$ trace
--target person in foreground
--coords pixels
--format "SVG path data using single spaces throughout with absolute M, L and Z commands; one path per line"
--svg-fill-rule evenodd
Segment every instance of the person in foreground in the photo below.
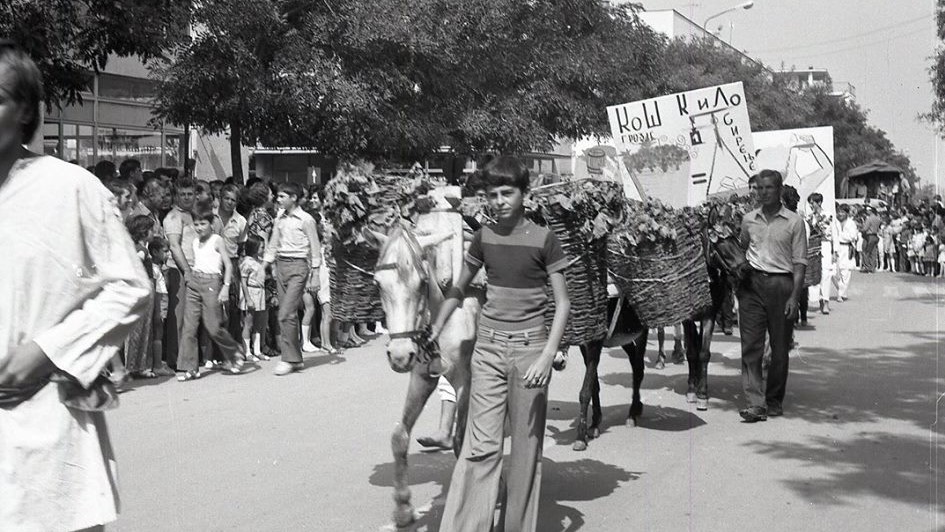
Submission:
M 100 375 L 136 322 L 149 315 L 150 282 L 121 221 L 113 196 L 94 176 L 78 166 L 51 157 L 34 154 L 22 146 L 32 138 L 40 122 L 42 82 L 38 68 L 24 52 L 8 41 L 0 41 L 0 246 L 6 257 L 0 264 L 0 530 L 7 532 L 97 530 L 116 519 L 118 508 L 115 459 L 102 411 L 114 405 L 114 392 Z
M 482 266 L 488 275 L 487 300 L 482 309 L 475 348 L 471 362 L 471 385 L 467 427 L 461 452 L 453 473 L 440 529 L 455 532 L 492 530 L 494 511 L 499 495 L 506 416 L 511 430 L 511 449 L 506 502 L 503 506 L 504 531 L 536 531 L 541 475 L 542 447 L 546 421 L 547 391 L 554 359 L 563 335 L 570 307 L 563 271 L 569 264 L 559 242 L 552 232 L 525 219 L 523 201 L 529 185 L 529 172 L 518 159 L 502 155 L 486 165 L 483 172 L 490 204 L 497 216 L 497 223 L 477 230 L 466 255 L 463 273 L 432 324 L 431 336 L 434 340 L 463 297 L 464 291 Z M 548 303 L 545 286 L 550 278 L 556 311 L 549 332 L 544 325 L 544 314 Z
M 779 171 L 763 170 L 756 177 L 756 188 L 760 207 L 750 212 L 744 217 L 740 236 L 750 268 L 749 273 L 738 289 L 739 313 L 742 353 L 742 381 L 748 407 L 740 411 L 742 418 L 749 423 L 766 420 L 768 416 L 782 416 L 788 370 L 788 357 L 793 334 L 793 324 L 796 317 L 807 264 L 807 244 L 804 223 L 800 216 L 784 207 L 781 202 L 783 179 Z M 761 374 L 766 331 L 770 336 L 771 359 L 766 382 Z

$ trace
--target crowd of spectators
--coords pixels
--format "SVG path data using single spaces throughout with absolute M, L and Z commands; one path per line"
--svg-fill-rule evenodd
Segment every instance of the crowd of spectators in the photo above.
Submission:
M 232 263 L 228 297 L 221 301 L 220 325 L 233 339 L 241 339 L 240 352 L 250 362 L 261 362 L 279 355 L 277 308 L 279 303 L 273 270 L 263 266 L 262 255 L 271 237 L 278 208 L 273 201 L 278 192 L 275 184 L 253 177 L 243 186 L 232 179 L 212 181 L 195 180 L 177 168 L 160 168 L 146 172 L 136 159 L 127 159 L 117 165 L 104 159 L 90 169 L 114 195 L 116 203 L 144 267 L 154 284 L 154 306 L 151 320 L 139 324 L 126 342 L 122 354 L 113 361 L 112 379 L 119 383 L 128 376 L 136 378 L 171 376 L 181 371 L 177 359 L 191 339 L 181 337 L 194 327 L 186 327 L 186 272 L 191 270 L 183 264 L 193 265 L 193 242 L 198 236 L 199 218 L 206 218 L 210 223 L 210 231 L 221 238 L 227 257 Z M 298 311 L 301 318 L 303 351 L 323 351 L 333 355 L 343 348 L 359 347 L 371 333 L 366 324 L 337 324 L 332 322 L 328 271 L 325 267 L 320 291 L 306 294 Z M 229 357 L 224 357 L 217 341 L 210 341 L 217 328 L 201 322 L 198 332 L 199 365 L 206 369 L 240 369 Z M 316 219 L 320 239 L 325 249 L 327 239 L 318 188 L 313 186 L 303 193 L 302 207 Z M 203 321 L 218 315 L 204 312 Z

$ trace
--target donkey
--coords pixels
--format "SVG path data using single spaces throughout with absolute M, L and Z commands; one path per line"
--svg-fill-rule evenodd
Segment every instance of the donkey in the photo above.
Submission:
M 431 268 L 424 255 L 426 249 L 451 237 L 451 233 L 418 236 L 401 222 L 387 234 L 372 233 L 381 245 L 374 276 L 380 290 L 381 303 L 385 313 L 390 340 L 387 345 L 387 357 L 392 370 L 401 373 L 411 373 L 402 419 L 392 433 L 391 444 L 394 461 L 394 493 L 395 509 L 393 515 L 396 526 L 405 527 L 414 522 L 417 516 L 411 503 L 411 495 L 407 478 L 407 458 L 411 432 L 438 380 L 436 373 L 441 371 L 456 391 L 457 402 L 453 449 L 458 457 L 465 431 L 470 379 L 470 362 L 476 338 L 476 327 L 482 303 L 474 296 L 467 296 L 445 325 L 438 339 L 439 355 L 428 351 L 428 327 L 444 301 L 444 294 L 431 274 Z
M 715 318 L 723 304 L 726 293 L 732 289 L 729 280 L 733 278 L 738 282 L 742 280 L 748 267 L 746 256 L 737 239 L 738 232 L 731 206 L 725 206 L 723 212 L 719 212 L 719 205 L 714 205 L 710 208 L 707 225 L 702 236 L 707 268 L 709 272 L 712 303 L 708 310 L 683 322 L 685 347 L 688 366 L 688 383 L 686 397 L 688 403 L 695 403 L 697 410 L 703 411 L 708 409 L 708 366 L 711 356 L 711 341 L 715 326 Z
M 608 304 L 608 313 L 612 318 L 610 339 L 619 338 L 616 342 L 597 340 L 579 346 L 585 363 L 585 376 L 579 396 L 580 411 L 578 419 L 576 438 L 571 448 L 576 451 L 585 451 L 589 440 L 599 437 L 602 415 L 598 369 L 604 347 L 612 347 L 615 343 L 620 345 L 628 356 L 632 368 L 633 382 L 632 400 L 628 414 L 628 419 L 635 427 L 643 411 L 643 404 L 640 398 L 640 389 L 644 375 L 644 357 L 647 338 L 647 328 L 642 324 L 630 305 L 622 298 L 611 298 Z M 587 417 L 589 405 L 593 406 L 590 426 Z
M 708 406 L 707 368 L 710 357 L 711 338 L 715 325 L 714 319 L 724 299 L 725 290 L 729 290 L 728 277 L 742 278 L 747 264 L 744 251 L 738 243 L 732 210 L 728 205 L 720 215 L 718 206 L 713 206 L 709 212 L 707 225 L 702 236 L 707 267 L 712 281 L 712 307 L 683 322 L 689 373 L 687 395 L 687 402 L 696 403 L 698 410 L 706 410 Z M 611 327 L 611 336 L 622 336 L 622 340 L 618 342 L 627 354 L 632 367 L 632 400 L 627 420 L 636 426 L 643 411 L 640 390 L 644 376 L 644 358 L 647 339 L 647 329 L 630 305 L 622 299 L 611 299 L 608 313 L 618 312 L 615 325 Z M 600 405 L 598 368 L 605 341 L 599 340 L 580 346 L 586 367 L 585 377 L 579 397 L 580 407 L 576 438 L 572 446 L 575 451 L 585 451 L 589 439 L 599 437 L 602 414 Z M 588 406 L 592 404 L 592 418 L 589 426 L 587 420 Z

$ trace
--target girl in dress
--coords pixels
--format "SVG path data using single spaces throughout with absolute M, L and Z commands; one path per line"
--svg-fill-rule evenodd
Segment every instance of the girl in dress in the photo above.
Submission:
M 268 356 L 262 352 L 261 339 L 264 335 L 268 321 L 265 289 L 266 273 L 263 264 L 264 241 L 257 235 L 251 234 L 244 245 L 245 255 L 240 264 L 241 293 L 240 308 L 244 312 L 243 321 L 243 341 L 247 352 L 251 361 L 269 360 Z
M 938 249 L 938 255 L 937 259 L 939 271 L 939 278 L 945 278 L 945 232 L 940 232 L 938 242 L 939 240 Z
M 918 226 L 912 238 L 911 247 L 911 259 L 914 273 L 918 275 L 925 275 L 925 271 L 923 257 L 925 241 L 928 235 L 925 227 Z
M 927 278 L 928 277 L 934 277 L 938 252 L 937 239 L 934 233 L 930 232 L 926 237 L 926 241 L 923 247 L 923 259 Z

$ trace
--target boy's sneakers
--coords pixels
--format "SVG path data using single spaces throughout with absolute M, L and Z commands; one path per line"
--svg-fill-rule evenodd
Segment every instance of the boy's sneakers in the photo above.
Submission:
M 283 361 L 279 361 L 273 370 L 273 374 L 277 376 L 284 376 L 300 370 L 303 366 L 302 362 L 292 363 Z
M 198 379 L 200 378 L 200 374 L 199 370 L 191 370 L 193 371 L 188 371 L 178 376 L 177 379 L 180 382 L 184 382 Z

